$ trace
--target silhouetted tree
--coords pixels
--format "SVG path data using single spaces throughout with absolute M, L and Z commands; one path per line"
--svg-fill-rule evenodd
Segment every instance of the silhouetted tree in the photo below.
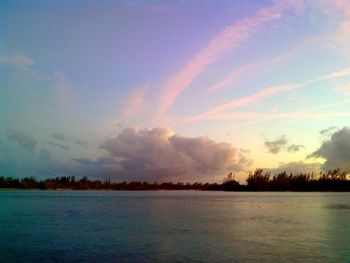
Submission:
M 270 173 L 267 173 L 263 174 L 263 170 L 261 169 L 257 169 L 253 172 L 255 173 L 249 172 L 248 178 L 246 179 L 247 185 L 248 190 L 255 191 L 265 191 L 269 190 L 269 187 Z
M 128 182 L 111 182 L 110 178 L 103 181 L 97 180 L 90 180 L 85 176 L 78 180 L 73 176 L 66 176 L 53 178 L 49 178 L 44 180 L 38 181 L 33 177 L 28 177 L 20 179 L 9 177 L 0 177 L 0 188 L 38 189 L 61 189 L 84 190 L 94 189 L 119 190 L 158 190 L 162 189 L 167 190 L 204 190 L 227 191 L 350 191 L 350 182 L 347 178 L 347 173 L 338 169 L 328 171 L 327 173 L 321 172 L 317 178 L 313 173 L 308 173 L 288 174 L 284 171 L 271 176 L 269 172 L 265 172 L 261 169 L 257 169 L 253 172 L 249 172 L 247 180 L 247 185 L 241 185 L 236 181 L 234 173 L 229 173 L 223 180 L 222 184 L 214 183 L 202 183 L 198 182 L 192 183 L 185 183 L 179 182 L 175 184 L 171 182 L 164 182 L 160 184 L 156 182 L 152 183 L 136 181 Z
M 227 175 L 226 179 L 225 177 L 221 186 L 222 190 L 227 191 L 236 191 L 241 189 L 239 182 L 235 180 L 235 175 L 231 172 Z

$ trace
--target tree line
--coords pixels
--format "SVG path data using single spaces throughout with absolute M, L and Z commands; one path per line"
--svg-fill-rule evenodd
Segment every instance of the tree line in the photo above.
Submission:
M 261 169 L 257 169 L 251 173 L 250 171 L 245 184 L 240 184 L 235 178 L 234 173 L 229 173 L 221 183 L 200 183 L 202 182 L 187 183 L 177 182 L 179 183 L 166 182 L 162 183 L 154 182 L 153 183 L 136 181 L 126 182 L 113 182 L 109 179 L 105 180 L 90 180 L 85 176 L 78 180 L 73 176 L 67 176 L 37 180 L 33 177 L 20 178 L 6 177 L 0 177 L 0 188 L 11 189 L 31 189 L 54 190 L 60 189 L 79 190 L 201 190 L 224 191 L 350 191 L 350 180 L 347 179 L 347 173 L 339 169 L 331 170 L 327 172 L 321 172 L 317 175 L 313 173 L 299 173 L 295 174 L 291 173 L 281 172 L 273 174 L 267 171 L 265 172 Z

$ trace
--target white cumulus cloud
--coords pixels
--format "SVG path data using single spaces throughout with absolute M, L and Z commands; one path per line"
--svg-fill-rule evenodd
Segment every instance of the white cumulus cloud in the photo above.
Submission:
M 248 152 L 235 148 L 227 143 L 218 143 L 208 138 L 202 137 L 190 138 L 177 135 L 171 130 L 166 128 L 142 129 L 128 128 L 123 130 L 117 137 L 106 139 L 102 146 L 105 149 L 114 157 L 120 160 L 121 173 L 128 174 L 130 178 L 157 179 L 170 179 L 174 178 L 183 179 L 192 179 L 204 176 L 208 176 L 224 174 L 229 170 L 238 170 L 250 164 L 251 160 L 247 156 Z

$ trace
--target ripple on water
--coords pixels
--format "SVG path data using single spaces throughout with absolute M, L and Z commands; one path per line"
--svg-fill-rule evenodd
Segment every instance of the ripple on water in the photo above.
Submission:
M 331 205 L 327 205 L 326 208 L 328 209 L 343 210 L 350 210 L 350 205 L 346 204 L 329 204 Z

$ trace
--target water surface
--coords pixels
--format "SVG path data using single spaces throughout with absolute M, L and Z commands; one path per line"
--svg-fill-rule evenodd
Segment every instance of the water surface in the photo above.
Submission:
M 0 191 L 0 262 L 348 262 L 350 258 L 350 193 L 243 193 L 186 191 L 125 192 L 105 191 Z

